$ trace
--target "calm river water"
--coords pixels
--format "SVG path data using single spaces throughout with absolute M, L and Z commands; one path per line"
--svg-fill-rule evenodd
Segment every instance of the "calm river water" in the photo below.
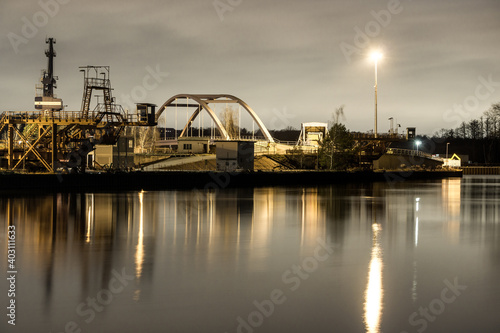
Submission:
M 311 187 L 236 189 L 213 191 L 182 191 L 37 195 L 21 194 L 0 197 L 0 260 L 3 277 L 0 283 L 2 311 L 1 332 L 303 332 L 500 332 L 500 177 L 464 178 L 438 181 L 360 184 Z M 8 262 L 8 230 L 15 231 L 15 261 Z M 12 318 L 12 299 L 16 307 Z

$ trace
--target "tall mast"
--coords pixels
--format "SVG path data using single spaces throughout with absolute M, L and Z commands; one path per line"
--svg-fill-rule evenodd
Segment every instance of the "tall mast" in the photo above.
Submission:
M 36 85 L 35 105 L 35 109 L 41 110 L 58 111 L 63 110 L 63 103 L 61 99 L 56 97 L 54 93 L 54 89 L 57 88 L 56 82 L 58 78 L 57 76 L 54 76 L 54 57 L 56 57 L 56 53 L 54 50 L 54 45 L 57 41 L 53 38 L 47 38 L 45 43 L 49 44 L 49 48 L 45 52 L 46 57 L 48 58 L 48 62 L 47 69 L 42 70 L 42 76 L 40 80 L 41 84 Z
M 54 76 L 54 68 L 53 59 L 56 55 L 53 45 L 56 42 L 54 38 L 48 38 L 45 43 L 49 44 L 49 49 L 45 50 L 45 54 L 48 58 L 48 65 L 47 72 L 46 70 L 42 79 L 43 86 L 43 97 L 54 97 L 54 88 L 56 88 L 56 79 Z

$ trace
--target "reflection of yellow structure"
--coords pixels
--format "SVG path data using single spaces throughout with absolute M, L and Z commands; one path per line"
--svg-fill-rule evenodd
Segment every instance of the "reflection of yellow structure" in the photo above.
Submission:
M 144 257 L 144 242 L 143 244 L 144 236 L 144 205 L 143 200 L 144 192 L 139 192 L 140 213 L 139 222 L 138 239 L 136 249 L 135 259 L 136 269 L 136 277 L 140 279 L 142 272 L 142 268 Z
M 310 189 L 304 189 L 301 199 L 302 212 L 301 216 L 302 218 L 301 243 L 303 251 L 306 247 L 304 245 L 315 246 L 318 237 L 325 232 L 325 219 L 324 211 L 322 211 L 318 205 L 318 188 L 312 188 Z
M 85 202 L 86 208 L 86 214 L 85 239 L 87 243 L 92 243 L 97 238 L 107 237 L 112 231 L 114 227 L 113 212 L 109 207 L 113 207 L 113 198 L 106 194 L 95 194 L 86 194 Z
M 139 221 L 138 240 L 136 248 L 135 258 L 136 272 L 136 277 L 139 281 L 142 275 L 142 269 L 144 261 L 144 242 L 143 244 L 144 238 L 144 193 L 142 190 L 139 194 L 140 214 Z M 140 294 L 141 290 L 137 289 L 134 294 L 134 299 L 137 300 L 140 298 Z
M 364 318 L 366 329 L 368 333 L 376 333 L 380 332 L 380 324 L 382 312 L 383 289 L 382 280 L 382 269 L 383 265 L 382 260 L 382 255 L 379 240 L 379 233 L 381 229 L 380 225 L 377 223 L 372 223 L 373 237 L 373 244 L 372 248 L 367 287 L 365 293 L 365 300 L 364 309 L 365 313 Z
M 461 178 L 450 178 L 448 179 L 442 179 L 442 195 L 443 205 L 445 209 L 447 219 L 443 226 L 447 235 L 452 240 L 458 243 L 460 231 L 460 215 L 461 193 Z
M 274 203 L 279 204 L 280 200 L 280 195 L 276 189 L 267 188 L 255 190 L 253 199 L 254 203 L 254 207 L 252 215 L 251 231 L 250 236 L 250 247 L 253 249 L 249 255 L 249 262 L 253 270 L 264 270 L 266 266 L 265 261 L 270 255 L 268 251 L 271 240 L 271 235 L 273 228 L 274 215 L 277 211 Z
M 85 239 L 87 243 L 90 243 L 93 237 L 94 221 L 93 217 L 95 216 L 94 207 L 94 194 L 87 194 L 87 199 L 89 202 L 89 204 L 87 208 L 87 215 L 86 232 Z

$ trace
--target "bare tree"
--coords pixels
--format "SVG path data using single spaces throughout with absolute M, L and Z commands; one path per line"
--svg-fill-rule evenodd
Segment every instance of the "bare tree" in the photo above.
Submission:
M 456 136 L 457 138 L 461 138 L 466 139 L 467 137 L 467 124 L 464 122 L 462 122 L 459 127 L 455 129 Z
M 230 106 L 228 106 L 222 111 L 220 115 L 221 121 L 223 124 L 230 138 L 238 138 L 239 134 L 238 120 L 238 116 L 235 110 Z
M 336 109 L 334 113 L 332 119 L 333 117 L 333 124 L 338 124 L 339 122 L 339 120 L 345 120 L 344 111 L 344 105 L 342 105 Z
M 473 119 L 475 120 L 471 120 L 467 125 L 467 127 L 468 137 L 472 139 L 478 139 L 482 138 L 482 128 L 480 121 Z
M 486 117 L 487 136 L 492 137 L 499 137 L 500 133 L 499 132 L 500 128 L 498 124 L 500 120 L 500 103 L 495 103 L 497 104 L 492 104 L 490 108 L 484 112 L 484 116 Z
M 154 147 L 158 131 L 156 127 L 155 128 L 149 127 L 138 127 L 136 131 L 134 136 L 135 142 L 135 147 L 138 147 L 140 149 L 141 153 L 148 151 L 148 149 L 153 149 Z

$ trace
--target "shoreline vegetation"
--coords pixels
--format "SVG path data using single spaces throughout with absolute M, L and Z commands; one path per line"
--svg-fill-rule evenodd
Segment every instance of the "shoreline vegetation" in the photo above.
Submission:
M 292 171 L 263 171 L 241 172 L 199 171 L 143 171 L 121 172 L 96 172 L 80 174 L 25 173 L 5 172 L 0 172 L 0 192 L 33 190 L 46 192 L 73 191 L 85 192 L 90 191 L 95 192 L 173 190 L 205 189 L 212 190 L 218 190 L 227 188 L 280 186 L 318 186 L 351 183 L 389 182 L 394 183 L 406 181 L 433 180 L 454 177 L 462 177 L 462 170 L 436 170 L 432 171 L 418 170 L 392 171 L 337 171 L 296 170 Z

